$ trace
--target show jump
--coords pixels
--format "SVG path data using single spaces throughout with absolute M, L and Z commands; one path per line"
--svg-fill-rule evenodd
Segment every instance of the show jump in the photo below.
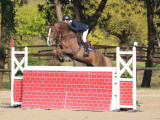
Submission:
M 11 87 L 11 105 L 14 106 L 21 105 L 22 110 L 23 109 L 33 108 L 52 109 L 79 110 L 104 111 L 108 111 L 115 110 L 123 108 L 130 108 L 134 110 L 136 109 L 136 47 L 134 46 L 131 51 L 121 51 L 118 46 L 117 49 L 116 67 L 80 67 L 58 66 L 28 66 L 28 49 L 29 48 L 25 47 L 25 51 L 15 51 L 14 46 L 12 49 L 12 64 Z M 131 58 L 127 62 L 123 60 L 123 56 L 125 56 L 127 55 Z M 20 54 L 24 56 L 20 61 L 16 56 Z M 23 75 L 21 76 L 17 76 L 17 71 L 22 71 Z M 129 78 L 124 77 L 127 71 Z

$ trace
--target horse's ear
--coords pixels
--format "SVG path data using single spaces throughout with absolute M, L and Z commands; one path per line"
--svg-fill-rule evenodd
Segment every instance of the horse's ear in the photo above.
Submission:
M 51 26 L 54 26 L 55 23 L 53 22 L 51 22 Z
M 54 24 L 54 22 L 48 22 L 49 27 L 50 26 L 53 26 Z
M 49 27 L 51 24 L 49 21 L 48 23 Z

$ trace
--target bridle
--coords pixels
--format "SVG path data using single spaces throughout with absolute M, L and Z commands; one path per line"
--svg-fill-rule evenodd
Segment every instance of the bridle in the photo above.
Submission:
M 55 38 L 53 37 L 56 32 L 58 32 L 56 28 L 53 26 L 52 26 L 50 28 L 49 27 L 48 39 L 51 38 Z M 53 27 L 54 31 L 54 32 L 52 36 L 50 35 L 52 31 L 52 28 Z
M 47 43 L 49 47 L 52 43 L 52 42 L 56 36 L 55 35 L 58 31 L 57 30 L 54 26 L 50 26 L 48 35 L 47 39 Z M 52 28 L 53 30 L 53 35 L 51 37 Z M 50 38 L 52 38 L 52 41 L 50 41 Z

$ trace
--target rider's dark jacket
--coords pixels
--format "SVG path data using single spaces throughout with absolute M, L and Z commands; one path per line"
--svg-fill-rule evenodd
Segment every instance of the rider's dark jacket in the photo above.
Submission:
M 74 19 L 72 20 L 71 21 L 68 25 L 71 30 L 75 32 L 79 32 L 82 33 L 88 29 L 90 29 L 87 27 L 89 26 L 81 22 Z

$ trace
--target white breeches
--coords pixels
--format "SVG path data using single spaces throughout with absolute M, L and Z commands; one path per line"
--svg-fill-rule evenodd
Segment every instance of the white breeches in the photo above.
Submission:
M 87 42 L 88 30 L 90 29 L 87 29 L 87 30 L 83 32 L 83 42 Z

